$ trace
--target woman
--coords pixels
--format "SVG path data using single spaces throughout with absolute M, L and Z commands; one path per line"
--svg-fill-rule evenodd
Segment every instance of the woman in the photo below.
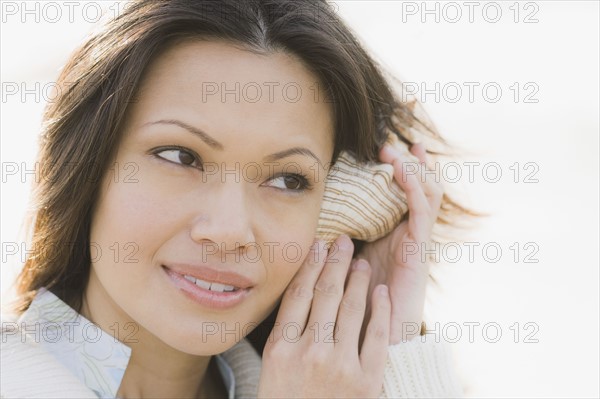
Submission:
M 44 177 L 36 188 L 36 211 L 32 234 L 34 250 L 18 279 L 20 320 L 3 326 L 3 363 L 13 365 L 3 381 L 2 396 L 119 397 L 348 397 L 461 395 L 442 346 L 419 339 L 413 326 L 421 324 L 428 268 L 420 253 L 406 255 L 406 245 L 429 242 L 433 224 L 458 207 L 444 196 L 439 185 L 403 172 L 402 163 L 409 160 L 395 146 L 385 145 L 389 131 L 408 144 L 416 139 L 408 130 L 415 122 L 411 107 L 396 101 L 376 65 L 324 1 L 150 1 L 134 1 L 122 14 L 76 52 L 59 76 L 60 96 L 46 111 L 40 156 Z M 325 176 L 342 151 L 353 153 L 359 162 L 376 161 L 394 164 L 394 177 L 407 195 L 410 217 L 382 238 L 355 248 L 349 237 L 342 234 L 330 248 L 315 237 L 325 186 Z M 412 145 L 411 152 L 425 165 L 426 155 L 423 145 Z M 253 343 L 264 350 L 261 358 L 245 338 L 254 329 Z M 268 340 L 259 336 L 267 325 Z

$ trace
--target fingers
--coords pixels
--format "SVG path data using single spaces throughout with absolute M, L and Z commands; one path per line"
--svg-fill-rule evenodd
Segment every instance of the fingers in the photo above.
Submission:
M 427 156 L 425 148 L 422 143 L 416 143 L 411 146 L 409 154 L 394 146 L 387 144 L 380 150 L 380 159 L 384 162 L 394 165 L 397 160 L 402 167 L 405 176 L 413 175 L 421 185 L 425 194 L 429 201 L 436 199 L 443 191 L 440 183 L 437 178 L 436 174 L 428 168 L 426 164 Z M 415 157 L 410 157 L 411 153 Z
M 406 193 L 409 213 L 409 230 L 418 242 L 428 236 L 430 230 L 433 224 L 430 218 L 430 203 L 426 196 L 423 188 L 415 171 L 414 165 L 411 165 L 406 162 L 406 157 L 403 159 L 397 150 L 391 147 L 386 146 L 382 151 L 384 162 L 391 162 L 394 168 L 394 177 L 401 189 Z
M 339 307 L 344 293 L 344 285 L 353 251 L 353 243 L 347 235 L 341 235 L 334 243 L 328 252 L 323 241 L 319 241 L 313 245 L 303 265 L 288 286 L 283 296 L 275 325 L 272 331 L 271 341 L 275 342 L 282 338 L 284 332 L 292 323 L 303 331 L 307 328 L 321 330 L 310 331 L 302 336 L 333 337 L 335 324 Z M 317 342 L 328 343 L 334 343 L 333 339 L 324 340 L 318 339 Z
M 329 344 L 325 346 L 318 340 L 313 339 L 311 331 L 304 332 L 302 339 L 291 344 L 282 339 L 276 343 L 270 342 L 265 346 L 258 389 L 258 397 L 299 397 L 303 398 L 314 397 L 348 397 L 365 398 L 378 397 L 382 389 L 387 353 L 390 317 L 390 305 L 388 296 L 382 296 L 379 288 L 373 298 L 374 313 L 370 320 L 367 330 L 367 342 L 360 357 L 356 354 L 358 342 L 351 352 L 346 346 Z M 368 280 L 359 266 L 350 278 L 348 290 L 354 292 L 364 291 L 364 281 Z M 347 353 L 355 353 L 351 358 Z M 335 312 L 331 318 L 335 320 Z M 364 263 L 358 261 L 358 266 Z M 325 266 L 331 267 L 331 263 Z
M 384 162 L 391 163 L 394 168 L 394 178 L 407 195 L 408 204 L 410 216 L 409 223 L 410 230 L 416 240 L 421 241 L 428 238 L 437 219 L 443 196 L 443 189 L 440 183 L 436 181 L 436 173 L 427 173 L 425 148 L 419 143 L 411 146 L 411 152 L 420 162 L 412 162 L 408 154 L 402 152 L 399 148 L 387 144 L 380 150 L 380 159 Z
M 353 244 L 348 236 L 342 235 L 336 240 L 328 257 L 321 273 L 314 287 L 314 293 L 307 327 L 325 330 L 331 334 L 333 330 L 342 298 L 344 293 L 344 284 L 347 274 L 353 251 Z
M 337 239 L 328 256 L 324 243 L 320 240 L 311 247 L 311 251 L 301 268 L 292 280 L 283 296 L 276 323 L 272 331 L 272 344 L 283 338 L 284 331 L 292 323 L 301 328 L 303 342 L 311 347 L 327 347 L 326 353 L 333 349 L 348 362 L 358 361 L 365 372 L 375 376 L 383 373 L 390 331 L 391 304 L 387 287 L 383 285 L 376 288 L 371 299 L 371 317 L 366 329 L 364 341 L 359 356 L 359 339 L 364 319 L 371 272 L 371 268 L 366 260 L 359 259 L 352 262 L 352 269 L 344 287 L 353 251 L 353 244 L 348 236 L 342 235 Z M 327 334 L 327 328 L 331 328 L 332 334 Z M 333 335 L 333 341 L 324 338 Z M 314 339 L 317 335 L 321 339 Z
M 411 146 L 410 152 L 419 159 L 422 167 L 421 173 L 424 192 L 431 205 L 432 209 L 437 209 L 440 207 L 443 194 L 443 188 L 439 181 L 434 178 L 426 179 L 426 176 L 423 176 L 423 170 L 430 170 L 427 166 L 427 154 L 423 143 L 416 143 Z
M 425 148 L 423 144 L 421 143 L 416 143 L 412 145 L 410 149 L 411 153 L 417 157 L 421 163 L 426 163 L 427 156 Z
M 383 375 L 385 366 L 385 360 L 387 356 L 390 329 L 391 309 L 391 303 L 387 287 L 386 285 L 380 284 L 374 290 L 372 296 L 372 313 L 366 331 L 365 336 L 360 355 L 360 361 L 362 368 L 365 372 L 374 376 Z
M 318 279 L 324 264 L 327 254 L 326 244 L 323 240 L 319 240 L 313 244 L 305 261 L 286 289 L 282 299 L 275 325 L 272 331 L 272 340 L 277 342 L 282 336 L 283 332 L 291 323 L 295 323 L 303 330 L 311 307 L 313 296 L 313 289 Z
M 352 263 L 350 275 L 339 309 L 337 319 L 336 344 L 344 347 L 343 351 L 344 355 L 350 358 L 358 358 L 358 344 L 361 330 L 365 314 L 368 290 L 371 274 L 371 268 L 367 261 L 363 259 L 358 259 Z

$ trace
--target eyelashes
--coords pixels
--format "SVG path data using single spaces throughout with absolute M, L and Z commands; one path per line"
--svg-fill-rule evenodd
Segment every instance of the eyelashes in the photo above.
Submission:
M 153 150 L 152 153 L 158 157 L 166 160 L 173 163 L 188 167 L 193 167 L 202 170 L 201 162 L 201 158 L 193 151 L 183 147 L 175 146 L 171 146 L 169 147 L 160 147 Z
M 309 182 L 307 178 L 303 175 L 294 173 L 283 173 L 273 177 L 271 180 L 277 179 L 281 178 L 285 186 L 288 183 L 294 186 L 294 188 L 286 187 L 279 189 L 286 190 L 297 191 L 299 192 L 311 189 L 312 187 Z
M 156 157 L 176 165 L 187 168 L 194 168 L 204 172 L 200 156 L 192 150 L 188 148 L 177 146 L 156 147 L 150 152 Z M 300 193 L 312 189 L 312 185 L 305 175 L 296 173 L 279 173 L 269 179 L 269 181 L 278 181 L 283 184 L 276 186 L 272 184 L 267 185 L 273 187 L 279 190 Z

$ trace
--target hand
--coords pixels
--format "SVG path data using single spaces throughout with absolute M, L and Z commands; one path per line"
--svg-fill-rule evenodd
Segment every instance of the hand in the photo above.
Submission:
M 383 283 L 388 286 L 392 305 L 390 340 L 390 344 L 395 344 L 418 336 L 422 320 L 426 289 L 429 276 L 429 266 L 422 249 L 429 248 L 432 230 L 438 216 L 442 201 L 443 191 L 441 184 L 435 181 L 432 175 L 426 177 L 421 173 L 407 173 L 407 169 L 403 167 L 403 162 L 411 161 L 400 151 L 387 143 L 381 150 L 379 155 L 382 162 L 391 163 L 394 167 L 394 178 L 407 195 L 409 214 L 408 220 L 402 222 L 391 232 L 383 238 L 364 245 L 357 257 L 367 260 L 373 269 L 373 276 L 371 280 L 371 287 Z M 422 144 L 414 144 L 411 148 L 411 153 L 419 159 L 421 171 L 426 168 L 426 151 Z
M 391 303 L 385 285 L 375 288 L 371 298 L 372 315 L 368 323 L 362 349 L 359 354 L 358 342 L 367 300 L 367 294 L 371 272 L 369 265 L 364 260 L 352 261 L 350 275 L 348 273 L 353 251 L 353 244 L 349 237 L 344 235 L 337 239 L 329 257 L 323 241 L 317 242 L 312 248 L 305 261 L 289 285 L 283 297 L 275 324 L 264 350 L 258 393 L 259 397 L 331 398 L 336 397 L 377 397 L 381 394 L 389 336 Z M 344 284 L 348 275 L 347 285 L 344 290 Z

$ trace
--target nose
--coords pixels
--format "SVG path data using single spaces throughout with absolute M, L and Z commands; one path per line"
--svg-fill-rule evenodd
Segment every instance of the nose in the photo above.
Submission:
M 210 194 L 205 196 L 200 208 L 201 210 L 193 221 L 190 233 L 192 240 L 199 243 L 217 245 L 218 251 L 236 251 L 247 248 L 250 244 L 255 242 L 251 217 L 249 210 L 251 204 L 247 201 L 247 197 L 244 191 L 244 184 L 237 182 L 228 182 L 212 186 Z

